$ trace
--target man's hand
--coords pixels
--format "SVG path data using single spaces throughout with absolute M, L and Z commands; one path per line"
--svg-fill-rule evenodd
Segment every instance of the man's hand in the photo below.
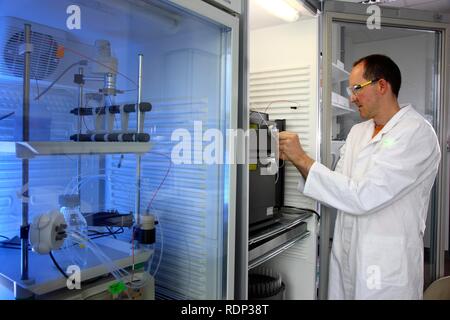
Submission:
M 283 131 L 279 133 L 279 153 L 280 159 L 284 160 L 288 160 L 292 162 L 297 168 L 306 180 L 306 178 L 310 169 L 314 162 L 314 160 L 309 157 L 303 149 L 300 142 L 298 135 L 295 133 Z
M 288 160 L 295 163 L 295 160 L 300 158 L 306 154 L 301 145 L 297 134 L 285 131 L 279 133 L 279 138 L 280 158 L 283 160 Z

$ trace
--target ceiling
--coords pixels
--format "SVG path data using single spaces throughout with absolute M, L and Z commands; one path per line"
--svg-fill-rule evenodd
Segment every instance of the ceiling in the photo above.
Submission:
M 263 8 L 258 4 L 256 0 L 249 0 L 249 26 L 251 30 L 265 28 L 289 23 L 269 13 Z M 301 20 L 308 19 L 312 19 L 312 17 L 304 16 L 299 17 Z
M 450 0 L 381 0 L 383 6 L 401 7 L 413 9 L 432 11 L 450 14 Z M 256 0 L 249 0 L 249 24 L 251 30 L 274 26 L 289 23 L 272 15 L 259 6 Z M 343 1 L 357 3 L 363 2 L 360 0 L 326 0 L 329 1 Z M 301 19 L 311 19 L 311 17 L 301 17 Z

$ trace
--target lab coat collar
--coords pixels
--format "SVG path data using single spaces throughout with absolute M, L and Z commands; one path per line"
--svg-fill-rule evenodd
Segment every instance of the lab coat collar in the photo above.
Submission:
M 405 104 L 407 105 L 402 105 L 400 106 L 400 110 L 391 118 L 381 130 L 374 138 L 370 140 L 369 144 L 375 143 L 380 141 L 385 133 L 389 132 L 400 120 L 407 112 L 413 108 L 410 104 Z M 370 133 L 372 134 L 375 126 L 374 120 L 372 118 L 371 121 L 370 127 L 371 127 Z

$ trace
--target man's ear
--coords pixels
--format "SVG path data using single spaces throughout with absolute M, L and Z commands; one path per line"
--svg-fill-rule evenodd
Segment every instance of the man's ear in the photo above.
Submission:
M 377 87 L 380 93 L 383 95 L 390 91 L 391 89 L 390 83 L 385 80 L 386 79 L 380 79 L 377 83 Z

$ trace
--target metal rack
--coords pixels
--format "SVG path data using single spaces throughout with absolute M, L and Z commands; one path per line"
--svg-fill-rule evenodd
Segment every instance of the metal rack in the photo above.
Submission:
M 85 155 L 108 154 L 124 154 L 128 153 L 141 154 L 147 153 L 151 148 L 151 143 L 147 142 L 69 142 L 47 141 L 21 141 L 19 142 L 0 142 L 0 148 L 5 153 L 15 154 L 17 158 L 24 159 L 31 159 L 38 156 L 61 155 Z
M 306 220 L 313 214 L 310 212 L 304 211 L 300 213 L 283 213 L 279 221 L 278 221 L 269 227 L 255 233 L 249 237 L 249 263 L 248 268 L 249 270 L 265 262 L 284 251 L 288 249 L 300 240 L 308 237 L 310 233 L 307 229 L 307 225 Z

